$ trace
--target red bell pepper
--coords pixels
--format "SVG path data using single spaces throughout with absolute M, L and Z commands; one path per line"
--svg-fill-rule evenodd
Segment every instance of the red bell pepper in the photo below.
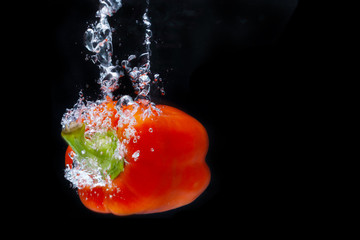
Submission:
M 108 99 L 105 103 L 91 109 L 86 119 L 81 119 L 66 126 L 61 135 L 69 144 L 65 157 L 65 162 L 69 169 L 73 168 L 73 158 L 84 165 L 87 169 L 96 168 L 103 179 L 107 179 L 106 184 L 99 185 L 93 184 L 78 184 L 78 194 L 83 204 L 91 210 L 102 213 L 112 213 L 118 215 L 143 214 L 161 212 L 180 207 L 192 202 L 206 189 L 210 180 L 210 171 L 205 161 L 205 157 L 208 149 L 208 138 L 206 130 L 196 119 L 177 109 L 166 105 L 156 105 L 157 112 L 150 105 L 140 101 L 128 106 L 116 107 L 117 102 Z

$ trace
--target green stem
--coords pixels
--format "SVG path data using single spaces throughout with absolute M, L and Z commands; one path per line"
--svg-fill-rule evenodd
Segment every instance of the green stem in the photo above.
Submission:
M 111 130 L 104 132 L 95 133 L 91 139 L 85 139 L 85 125 L 82 123 L 78 123 L 72 122 L 64 128 L 61 134 L 64 139 L 71 147 L 76 154 L 78 161 L 86 161 L 86 164 L 91 168 L 100 167 L 103 173 L 103 177 L 110 175 L 111 179 L 115 179 L 124 169 L 124 159 L 119 156 L 118 150 L 118 146 L 119 142 L 115 131 Z M 96 164 L 90 164 L 95 161 Z

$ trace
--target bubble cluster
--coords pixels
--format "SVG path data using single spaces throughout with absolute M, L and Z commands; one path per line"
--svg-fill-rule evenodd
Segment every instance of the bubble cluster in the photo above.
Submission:
M 102 173 L 101 168 L 97 166 L 95 167 L 88 164 L 85 164 L 86 162 L 78 160 L 78 156 L 74 155 L 73 158 L 73 166 L 71 167 L 68 165 L 66 166 L 64 175 L 66 179 L 70 182 L 72 187 L 75 188 L 81 189 L 88 186 L 95 187 L 97 187 L 102 186 L 100 187 L 106 186 L 111 184 L 111 180 L 109 175 L 104 178 L 104 177 Z

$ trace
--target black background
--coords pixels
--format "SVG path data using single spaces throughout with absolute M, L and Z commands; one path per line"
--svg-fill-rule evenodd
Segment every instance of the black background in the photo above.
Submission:
M 45 161 L 38 164 L 41 171 L 37 180 L 39 185 L 36 209 L 45 214 L 47 218 L 97 218 L 115 219 L 119 221 L 162 218 L 175 220 L 216 222 L 234 217 L 243 224 L 270 222 L 276 218 L 287 218 L 288 211 L 278 211 L 289 206 L 289 212 L 294 211 L 288 203 L 294 198 L 288 185 L 284 183 L 284 159 L 288 157 L 288 152 L 283 150 L 292 147 L 283 139 L 292 132 L 291 119 L 298 117 L 290 111 L 296 105 L 289 102 L 298 91 L 314 64 L 314 59 L 303 60 L 318 44 L 313 38 L 313 9 L 302 1 L 288 0 L 189 1 L 150 1 L 150 15 L 152 23 L 152 71 L 163 77 L 166 94 L 162 97 L 154 85 L 151 97 L 154 102 L 172 105 L 181 109 L 198 119 L 208 131 L 210 142 L 209 152 L 206 160 L 211 170 L 212 178 L 208 188 L 193 204 L 165 213 L 124 217 L 93 213 L 82 206 L 76 192 L 64 178 L 64 156 L 66 145 L 60 137 L 62 114 L 76 102 L 79 91 L 83 90 L 85 97 L 91 100 L 98 98 L 98 69 L 91 61 L 85 61 L 86 50 L 83 44 L 83 35 L 88 25 L 96 20 L 97 1 L 65 0 L 48 3 L 46 35 L 47 48 L 44 52 L 46 69 L 50 69 L 45 81 L 50 88 L 49 106 L 51 147 Z M 143 26 L 134 22 L 140 20 L 145 6 L 141 1 L 123 1 L 123 6 L 112 18 L 111 23 L 116 29 L 114 36 L 114 55 L 121 60 L 132 54 L 142 53 Z M 125 77 L 118 93 L 132 94 Z M 291 175 L 292 168 L 286 170 L 285 175 Z

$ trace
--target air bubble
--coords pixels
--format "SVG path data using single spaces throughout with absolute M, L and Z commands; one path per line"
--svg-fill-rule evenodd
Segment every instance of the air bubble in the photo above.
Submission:
M 132 158 L 135 160 L 133 161 L 137 161 L 139 156 L 140 156 L 140 150 L 137 150 L 137 151 L 133 153 Z
M 119 108 L 123 108 L 130 105 L 134 104 L 134 103 L 133 99 L 129 96 L 127 95 L 125 95 L 121 97 L 118 101 L 116 105 L 117 110 L 119 111 Z

